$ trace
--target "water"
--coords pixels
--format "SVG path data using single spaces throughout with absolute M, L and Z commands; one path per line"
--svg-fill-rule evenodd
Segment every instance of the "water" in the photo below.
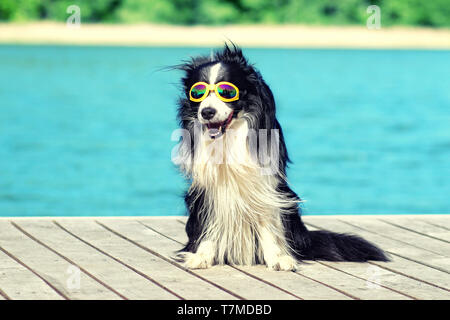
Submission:
M 177 128 L 175 117 L 180 73 L 176 71 L 158 71 L 160 67 L 176 64 L 186 58 L 200 53 L 209 54 L 209 50 L 200 48 L 141 48 L 50 46 L 0 46 L 0 216 L 62 216 L 177 215 L 185 214 L 182 197 L 186 184 L 170 160 L 172 148 L 178 143 L 170 139 L 172 131 Z M 289 153 L 293 162 L 288 171 L 289 180 L 294 190 L 307 201 L 304 205 L 304 214 L 367 214 L 450 213 L 450 76 L 450 51 L 322 50 L 247 49 L 246 53 L 261 71 L 274 93 L 278 106 L 278 116 L 285 133 Z

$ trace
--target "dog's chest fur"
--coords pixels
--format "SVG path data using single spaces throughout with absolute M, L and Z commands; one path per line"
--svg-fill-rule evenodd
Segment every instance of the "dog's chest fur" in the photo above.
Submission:
M 202 219 L 203 229 L 202 239 L 210 241 L 215 252 L 215 262 L 220 264 L 227 263 L 248 265 L 264 261 L 261 243 L 264 239 L 263 235 L 268 233 L 273 235 L 280 248 L 286 248 L 280 216 L 280 210 L 285 200 L 276 190 L 278 181 L 274 176 L 262 175 L 259 167 L 249 153 L 247 142 L 248 126 L 246 120 L 237 120 L 230 127 L 226 134 L 216 141 L 203 136 L 199 140 L 195 150 L 194 162 L 192 168 L 192 179 L 191 192 L 197 188 L 204 190 L 206 196 L 199 215 Z

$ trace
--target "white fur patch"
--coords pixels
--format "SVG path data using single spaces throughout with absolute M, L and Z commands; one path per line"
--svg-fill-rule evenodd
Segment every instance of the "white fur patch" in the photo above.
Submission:
M 222 66 L 221 67 L 221 63 L 216 63 L 210 68 L 209 73 L 209 83 L 211 84 L 215 84 L 218 78 L 219 72 Z
M 195 269 L 202 269 L 211 267 L 213 265 L 215 256 L 215 247 L 213 241 L 202 241 L 198 248 L 196 253 L 185 252 L 180 255 L 184 261 L 183 264 L 186 268 Z
M 294 200 L 288 199 L 276 190 L 279 181 L 275 175 L 262 175 L 260 167 L 250 155 L 247 140 L 248 130 L 248 122 L 243 119 L 234 119 L 224 136 L 212 141 L 205 135 L 201 136 L 195 149 L 194 160 L 188 173 L 192 178 L 191 193 L 197 188 L 206 190 L 205 204 L 198 216 L 204 218 L 205 231 L 202 236 L 203 240 L 195 254 L 187 255 L 186 265 L 193 267 L 210 266 L 212 251 L 214 263 L 222 264 L 227 263 L 241 265 L 248 265 L 255 264 L 257 260 L 265 262 L 269 268 L 280 270 L 295 270 L 295 260 L 289 254 L 289 248 L 284 236 L 284 231 L 281 219 L 284 210 L 292 205 Z
M 202 123 L 206 123 L 207 121 L 204 121 L 201 115 L 202 110 L 208 107 L 213 108 L 217 111 L 213 118 L 208 121 L 212 122 L 222 122 L 226 120 L 232 111 L 225 102 L 221 101 L 216 95 L 215 92 L 210 92 L 208 96 L 200 104 L 198 112 L 198 118 Z M 222 67 L 219 62 L 211 67 L 208 71 L 209 75 L 209 84 L 215 84 L 217 81 L 221 67 Z

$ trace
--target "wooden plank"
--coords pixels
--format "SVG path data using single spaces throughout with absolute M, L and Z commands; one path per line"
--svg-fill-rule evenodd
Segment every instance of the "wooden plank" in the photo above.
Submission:
M 238 266 L 236 268 L 253 276 L 268 282 L 273 286 L 279 287 L 300 297 L 305 300 L 348 300 L 353 298 L 337 290 L 313 280 L 305 277 L 299 277 L 293 272 L 284 272 L 268 270 L 266 266 L 262 265 L 257 265 L 255 266 Z
M 450 230 L 436 226 L 438 225 L 428 223 L 422 219 L 413 217 L 407 218 L 400 216 L 384 216 L 378 220 L 381 220 L 393 224 L 401 228 L 405 228 L 413 232 L 418 233 L 431 238 L 442 241 L 446 243 L 450 243 Z
M 446 227 L 439 223 L 439 221 L 427 221 L 423 220 L 421 221 L 427 224 L 440 229 L 443 230 L 448 231 L 446 232 L 450 231 L 450 228 L 446 228 Z
M 67 261 L 33 241 L 15 228 L 6 220 L 0 220 L 0 246 L 2 247 L 37 273 L 40 277 L 49 283 L 65 296 L 71 299 L 118 299 L 119 297 L 100 284 L 81 272 L 79 276 L 81 286 L 79 288 L 71 282 L 71 276 L 76 275 L 70 273 L 73 266 Z M 52 288 L 43 286 L 39 290 L 38 284 L 31 292 L 31 296 L 27 294 L 32 286 L 28 287 L 27 282 L 23 283 L 19 281 L 14 277 L 7 276 L 5 280 L 5 287 L 16 288 L 18 294 L 22 292 L 21 299 L 35 299 L 39 296 L 43 299 L 57 299 L 62 298 Z M 39 278 L 35 276 L 37 280 L 32 280 L 31 276 L 23 276 L 32 284 L 38 282 Z M 16 294 L 11 293 L 14 297 Z
M 358 299 L 381 300 L 387 299 L 392 300 L 397 300 L 410 299 L 410 297 L 404 295 L 393 291 L 381 286 L 376 286 L 371 282 L 353 276 L 353 275 L 345 273 L 329 267 L 317 262 L 308 263 L 307 265 L 302 267 L 298 273 L 334 287 Z M 360 269 L 367 270 L 368 265 L 362 264 L 357 267 Z
M 373 222 L 367 221 L 371 219 L 369 218 L 364 219 L 362 218 L 347 216 L 349 217 L 337 218 L 340 220 L 325 219 L 318 217 L 312 218 L 308 217 L 307 223 L 313 223 L 322 227 L 334 231 L 336 231 L 330 228 L 339 228 L 335 230 L 342 230 L 339 232 L 352 232 L 359 235 L 364 235 L 364 237 L 380 246 L 386 251 L 411 260 L 416 261 L 446 273 L 449 273 L 450 258 L 441 255 L 423 248 L 422 245 L 424 241 L 419 239 L 413 239 L 409 242 L 404 241 L 393 238 L 390 233 L 384 232 L 378 226 L 377 231 L 367 228 L 367 225 L 373 225 Z M 340 222 L 343 222 L 347 227 L 341 225 Z
M 328 293 L 331 289 L 319 283 L 324 283 L 334 288 L 341 290 L 341 295 L 345 295 L 342 292 L 348 293 L 348 297 L 353 297 L 363 299 L 408 299 L 409 297 L 387 289 L 377 285 L 377 291 L 368 290 L 375 287 L 365 280 L 343 273 L 341 274 L 335 270 L 330 268 L 324 268 L 324 266 L 316 263 L 309 263 L 311 264 L 302 265 L 298 273 L 309 278 L 300 277 L 303 281 L 307 280 L 308 283 L 314 282 L 312 279 L 320 282 L 315 282 L 316 288 L 320 285 L 320 289 L 327 288 Z M 161 220 L 146 220 L 141 222 L 157 230 L 162 233 L 174 238 L 183 243 L 187 240 L 183 229 L 183 225 L 179 226 L 170 222 L 168 223 Z M 268 277 L 271 273 L 271 282 L 276 282 L 280 286 L 285 285 L 290 282 L 289 290 L 295 290 L 300 296 L 305 295 L 305 291 L 298 291 L 297 284 L 299 280 L 292 279 L 293 273 L 278 272 L 272 273 L 266 272 L 263 279 L 268 280 Z M 344 288 L 341 281 L 334 281 L 335 278 L 345 279 L 345 286 Z M 367 265 L 360 264 L 362 269 L 367 270 Z M 253 267 L 251 267 L 244 270 L 251 272 Z M 324 276 L 326 272 L 330 276 Z M 339 292 L 334 289 L 333 292 Z M 320 295 L 320 292 L 316 293 Z
M 280 288 L 295 295 L 304 299 L 349 299 L 351 298 L 336 290 L 330 288 L 312 280 L 303 277 L 299 277 L 291 272 L 283 272 L 271 271 L 262 265 L 257 266 L 236 266 L 235 268 L 250 275 L 262 281 L 266 281 L 269 285 Z M 181 245 L 185 244 L 187 240 L 187 236 L 184 230 L 184 224 L 172 220 L 162 219 L 153 219 L 140 219 L 139 222 L 166 237 L 177 242 Z
M 350 222 L 358 223 L 358 225 L 375 233 L 381 234 L 406 243 L 414 243 L 416 246 L 428 251 L 444 257 L 450 257 L 450 244 L 431 238 L 425 236 L 415 232 L 402 228 L 401 225 L 408 226 L 409 221 L 414 219 L 409 218 L 403 219 L 400 217 L 396 219 L 398 225 L 389 224 L 389 219 L 377 218 L 364 219 L 361 217 L 351 219 L 353 218 L 342 218 Z
M 337 232 L 345 232 L 359 235 L 378 245 L 383 249 L 391 253 L 392 261 L 387 263 L 381 262 L 371 262 L 371 264 L 417 281 L 422 282 L 419 286 L 412 282 L 405 283 L 406 288 L 401 291 L 416 297 L 422 297 L 430 295 L 435 297 L 448 299 L 448 290 L 450 287 L 450 278 L 447 273 L 401 257 L 393 254 L 408 255 L 415 259 L 422 259 L 424 255 L 428 257 L 429 253 L 411 246 L 409 247 L 404 244 L 353 226 L 341 221 L 334 219 L 326 219 L 318 217 L 307 217 L 304 219 L 307 224 L 311 223 L 316 226 Z M 387 278 L 381 278 L 382 283 L 386 283 L 392 285 L 396 280 L 394 276 L 390 275 L 391 279 Z M 397 281 L 403 281 L 403 277 Z M 435 289 L 428 287 L 433 286 Z
M 11 258 L 0 249 L 0 299 L 4 299 L 8 298 L 14 300 L 18 299 L 23 300 L 36 300 L 40 299 L 45 300 L 59 300 L 64 299 L 59 294 L 38 277 L 29 270 Z M 0 232 L 4 231 L 0 223 Z
M 253 278 L 229 266 L 221 266 L 208 269 L 203 269 L 191 270 L 192 273 L 214 283 L 218 286 L 246 299 L 259 299 L 263 300 L 272 299 L 296 299 L 292 295 Z M 181 245 L 153 231 L 136 221 L 106 219 L 101 221 L 101 223 L 112 230 L 122 235 L 133 242 L 159 254 L 166 259 L 170 259 L 177 250 L 181 249 Z M 172 260 L 172 262 L 181 268 L 184 267 Z
M 450 293 L 435 286 L 415 280 L 409 277 L 389 270 L 373 264 L 366 264 L 346 262 L 321 262 L 321 264 L 352 275 L 367 281 L 366 285 L 373 289 L 378 289 L 379 285 L 385 287 L 415 299 L 423 299 L 427 300 L 432 299 L 450 299 Z
M 449 296 L 448 292 L 444 290 L 436 290 L 436 287 L 397 273 L 381 267 L 369 261 L 370 265 L 358 263 L 344 262 L 329 262 L 321 261 L 320 263 L 334 269 L 351 274 L 364 280 L 368 281 L 367 285 L 373 288 L 377 288 L 379 286 L 383 286 L 391 289 L 415 299 L 447 299 Z M 316 227 L 308 226 L 308 230 L 318 230 Z M 386 263 L 381 262 L 378 264 L 382 265 Z M 395 257 L 393 258 L 397 260 L 399 258 Z M 414 287 L 413 291 L 409 290 Z M 366 265 L 366 269 L 362 267 Z
M 57 218 L 60 227 L 47 218 L 14 219 L 20 228 L 30 233 L 30 238 L 10 224 L 7 218 L 0 219 L 0 300 L 5 298 L 20 299 L 85 299 L 120 298 L 114 291 L 124 297 L 135 299 L 149 296 L 142 293 L 142 287 L 153 286 L 169 294 L 171 298 L 206 299 L 222 299 L 244 298 L 251 299 L 405 299 L 409 298 L 426 299 L 450 299 L 450 285 L 448 249 L 447 217 L 409 216 L 386 216 L 368 217 L 364 216 L 328 217 L 306 216 L 305 221 L 310 224 L 338 232 L 347 232 L 357 234 L 387 250 L 393 258 L 393 262 L 347 263 L 321 262 L 302 264 L 298 273 L 269 271 L 263 266 L 218 266 L 205 270 L 186 270 L 170 258 L 187 240 L 184 229 L 185 217 L 141 218 L 99 218 L 100 225 L 89 218 Z M 81 267 L 81 290 L 68 289 L 66 284 L 69 276 L 67 272 L 72 263 Z M 54 297 L 40 297 L 45 289 Z M 37 286 L 42 289 L 33 290 Z
M 427 285 L 409 278 L 379 267 L 370 263 L 340 262 L 319 261 L 317 262 L 325 266 L 356 277 L 366 281 L 366 286 L 373 289 L 377 289 L 380 287 L 384 287 L 388 289 L 399 293 L 411 299 L 430 299 L 435 296 L 436 287 Z M 413 296 L 404 290 L 405 281 L 410 286 L 421 286 L 425 285 L 428 290 L 417 296 Z M 308 230 L 312 231 L 320 229 L 313 226 L 309 225 Z
M 94 277 L 107 284 L 122 296 L 129 299 L 178 299 L 173 294 L 142 277 L 142 276 L 131 270 L 80 241 L 58 227 L 49 220 L 19 220 L 18 225 L 34 237 L 40 240 L 53 249 L 76 263 L 76 265 L 92 274 Z M 83 220 L 80 220 L 80 224 L 83 224 Z
M 177 217 L 177 220 L 183 223 L 184 224 L 186 224 L 188 219 L 188 216 L 181 216 Z
M 448 214 L 444 214 L 440 215 L 422 215 L 417 218 L 425 222 L 438 227 L 445 230 L 450 231 L 450 215 Z
M 111 233 L 93 221 L 89 220 L 83 220 L 81 224 L 79 219 L 60 219 L 56 221 L 68 231 L 73 233 L 80 238 L 140 272 L 185 299 L 235 299 L 235 297 L 202 280 L 164 260 L 156 256 L 152 255 L 138 247 Z M 168 219 L 163 220 L 168 222 Z
M 0 300 L 11 300 L 11 299 L 0 287 Z
M 396 245 L 394 247 L 395 253 L 408 258 L 412 258 L 428 265 L 433 266 L 445 272 L 450 273 L 450 253 L 448 249 L 450 245 L 438 241 L 433 239 L 429 239 L 415 233 L 391 226 L 385 223 L 382 224 L 378 223 L 377 219 L 363 219 L 362 216 L 358 217 L 347 216 L 340 220 L 379 235 L 385 238 L 392 239 L 391 243 Z

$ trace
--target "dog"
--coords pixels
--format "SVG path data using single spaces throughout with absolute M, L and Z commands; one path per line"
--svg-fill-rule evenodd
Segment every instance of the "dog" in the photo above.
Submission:
M 207 56 L 196 57 L 177 66 L 184 74 L 182 81 L 183 95 L 179 98 L 178 118 L 182 133 L 176 156 L 176 163 L 191 184 L 185 195 L 185 202 L 189 216 L 186 224 L 187 244 L 176 254 L 176 259 L 189 269 L 207 268 L 217 264 L 244 265 L 265 264 L 270 270 L 295 271 L 303 260 L 345 261 L 364 262 L 369 260 L 388 261 L 386 254 L 376 246 L 358 236 L 321 230 L 309 232 L 301 220 L 300 197 L 287 185 L 286 166 L 289 160 L 281 126 L 276 117 L 276 106 L 272 92 L 259 71 L 250 64 L 240 48 L 233 44 L 225 44 L 223 48 Z

